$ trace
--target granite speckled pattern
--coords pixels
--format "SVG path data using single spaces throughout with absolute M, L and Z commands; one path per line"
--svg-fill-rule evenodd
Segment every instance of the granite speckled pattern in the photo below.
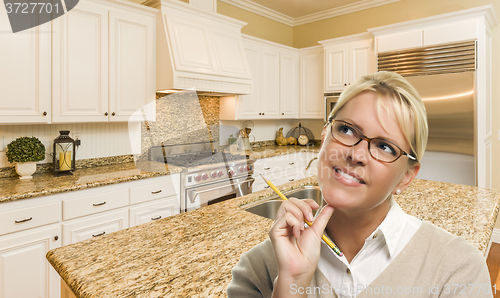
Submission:
M 49 251 L 46 257 L 77 297 L 226 297 L 226 288 L 231 279 L 231 270 L 238 261 L 241 254 L 267 238 L 273 221 L 242 210 L 240 205 L 259 200 L 266 200 L 275 194 L 270 190 L 264 190 L 259 192 L 117 232 Z M 406 212 L 433 223 L 453 233 L 461 236 L 485 253 L 499 208 L 500 191 L 495 190 L 416 179 L 404 193 L 395 198 Z M 307 185 L 317 185 L 315 176 L 278 186 L 283 192 Z
M 64 176 L 56 177 L 50 172 L 46 173 L 34 174 L 32 179 L 26 180 L 21 180 L 17 177 L 3 178 L 0 179 L 0 203 L 65 192 L 131 181 L 136 180 L 177 173 L 181 172 L 183 168 L 158 162 L 143 161 L 145 162 L 127 162 L 95 167 L 78 169 L 74 171 L 72 176 Z

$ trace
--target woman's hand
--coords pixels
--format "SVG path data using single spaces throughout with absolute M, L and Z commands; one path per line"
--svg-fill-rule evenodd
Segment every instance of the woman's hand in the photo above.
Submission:
M 317 210 L 320 206 L 313 200 L 309 199 L 303 200 L 299 200 L 295 198 L 290 198 L 289 200 L 282 203 L 277 213 L 277 220 L 270 231 L 270 238 L 272 242 L 279 269 L 278 282 L 283 285 L 300 284 L 308 286 L 316 269 L 320 254 L 321 239 L 325 228 L 334 210 L 332 206 L 327 205 L 321 210 L 319 215 L 313 223 L 311 227 L 304 228 L 304 218 L 311 222 L 313 221 L 312 209 Z

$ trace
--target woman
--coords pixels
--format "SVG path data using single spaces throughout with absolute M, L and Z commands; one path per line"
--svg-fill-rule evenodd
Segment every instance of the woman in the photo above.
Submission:
M 228 297 L 384 297 L 388 296 L 441 297 L 492 297 L 489 275 L 484 258 L 478 250 L 462 238 L 453 235 L 429 223 L 405 214 L 394 200 L 391 194 L 400 194 L 406 189 L 417 174 L 426 145 L 428 132 L 425 108 L 420 97 L 413 87 L 400 75 L 389 72 L 380 72 L 362 77 L 345 89 L 332 113 L 322 135 L 323 141 L 319 155 L 318 182 L 326 204 L 314 219 L 311 211 L 320 208 L 313 200 L 298 200 L 293 198 L 282 203 L 275 223 L 270 232 L 270 238 L 245 253 L 232 271 L 233 279 L 227 289 Z M 336 255 L 321 239 L 323 232 L 336 244 L 344 255 Z M 314 221 L 312 227 L 304 228 L 303 219 Z

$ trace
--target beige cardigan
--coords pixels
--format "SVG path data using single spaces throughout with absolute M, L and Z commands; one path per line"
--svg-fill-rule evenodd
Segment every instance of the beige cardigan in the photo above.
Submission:
M 415 234 L 404 248 L 380 275 L 369 285 L 359 289 L 357 298 L 377 297 L 493 297 L 489 273 L 484 257 L 481 252 L 461 237 L 455 236 L 432 224 L 424 221 Z M 232 280 L 227 288 L 228 298 L 261 297 L 272 297 L 273 282 L 277 276 L 278 270 L 271 242 L 268 238 L 242 255 L 239 262 L 232 270 Z M 309 288 L 303 288 L 291 287 L 291 297 L 300 291 L 309 293 L 308 297 L 337 297 L 334 290 L 330 288 L 330 283 L 320 270 L 316 269 Z

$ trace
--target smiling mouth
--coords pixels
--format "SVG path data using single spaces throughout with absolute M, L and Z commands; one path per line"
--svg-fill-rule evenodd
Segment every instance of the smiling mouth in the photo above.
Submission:
M 334 168 L 334 171 L 340 175 L 346 178 L 354 181 L 361 184 L 366 184 L 365 182 L 342 171 L 342 169 L 338 168 Z

